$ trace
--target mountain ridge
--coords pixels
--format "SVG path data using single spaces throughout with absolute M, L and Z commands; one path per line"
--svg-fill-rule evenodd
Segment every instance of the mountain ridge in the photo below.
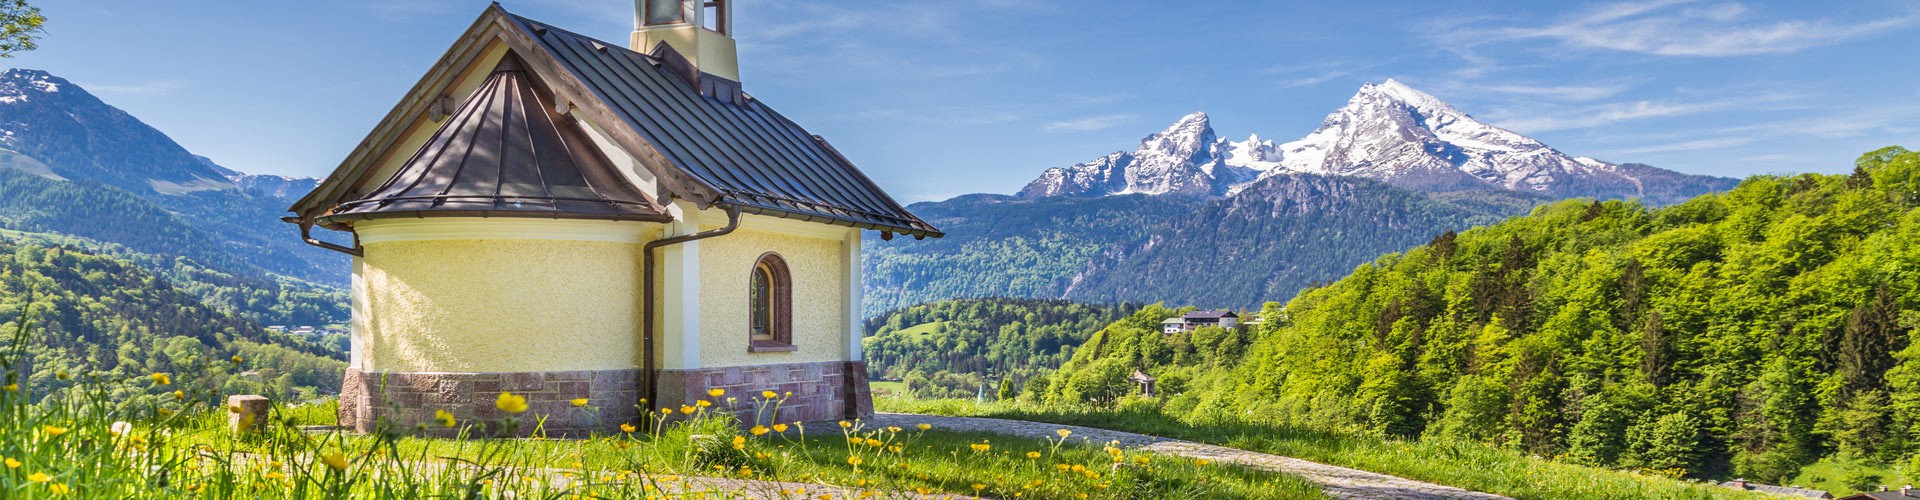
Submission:
M 1618 164 L 1568 155 L 1528 137 L 1481 122 L 1441 100 L 1390 78 L 1381 84 L 1364 84 L 1344 106 L 1328 115 L 1317 129 L 1301 139 L 1277 145 L 1254 134 L 1242 142 L 1219 139 L 1204 111 L 1186 114 L 1165 130 L 1147 136 L 1133 152 L 1118 151 L 1084 163 L 1048 169 L 1018 192 L 1021 197 L 1100 196 L 1136 193 L 1228 197 L 1259 179 L 1276 175 L 1303 173 L 1370 178 L 1422 192 L 1474 191 L 1496 189 L 1537 193 L 1560 198 L 1642 199 L 1655 205 L 1673 203 L 1698 194 L 1731 188 L 1738 180 L 1680 173 L 1642 164 Z

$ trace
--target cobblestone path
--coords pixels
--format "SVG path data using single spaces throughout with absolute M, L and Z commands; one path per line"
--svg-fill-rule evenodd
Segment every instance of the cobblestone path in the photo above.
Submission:
M 931 424 L 938 429 L 967 432 L 984 432 L 1039 439 L 1053 438 L 1057 429 L 1070 429 L 1073 439 L 1098 444 L 1118 441 L 1122 447 L 1136 448 L 1158 453 L 1210 460 L 1216 463 L 1230 464 L 1293 475 L 1321 485 L 1329 496 L 1342 499 L 1475 500 L 1513 500 L 1506 497 L 1293 458 L 1206 444 L 1096 428 L 1002 419 L 881 413 L 863 422 L 869 427 L 899 426 L 908 428 L 921 423 Z

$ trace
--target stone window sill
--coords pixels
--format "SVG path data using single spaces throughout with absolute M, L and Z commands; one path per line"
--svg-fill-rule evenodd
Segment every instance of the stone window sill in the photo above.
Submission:
M 752 353 L 771 352 L 792 352 L 797 350 L 797 346 L 775 340 L 753 340 L 749 345 L 748 352 Z

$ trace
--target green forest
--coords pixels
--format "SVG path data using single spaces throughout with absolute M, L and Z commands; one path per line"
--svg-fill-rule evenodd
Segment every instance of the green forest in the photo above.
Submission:
M 1157 321 L 1180 312 L 1152 305 L 1100 330 L 1056 374 L 1029 381 L 1022 397 L 1054 402 L 1153 406 L 1196 423 L 1248 415 L 1317 427 L 1405 438 L 1431 437 L 1479 441 L 1574 463 L 1702 478 L 1732 478 L 1785 483 L 1833 463 L 1858 464 L 1842 481 L 1855 490 L 1913 475 L 1920 462 L 1920 342 L 1913 342 L 1920 298 L 1920 153 L 1891 147 L 1863 155 L 1850 175 L 1755 176 L 1729 191 L 1654 210 L 1631 202 L 1566 201 L 1537 208 L 1529 216 L 1437 237 L 1428 244 L 1364 264 L 1337 282 L 1304 291 L 1284 306 L 1268 304 L 1265 323 L 1240 332 L 1158 334 Z M 1141 401 L 1125 376 L 1138 367 L 1160 378 L 1161 401 Z
M 33 374 L 30 379 L 7 381 L 30 395 L 45 394 L 89 380 L 124 380 L 163 372 L 232 394 L 269 394 L 279 397 L 311 397 L 336 391 L 345 366 L 342 353 L 334 346 L 270 332 L 247 316 L 297 316 L 293 309 L 326 307 L 332 293 L 251 288 L 246 280 L 187 282 L 199 295 L 138 263 L 79 244 L 65 236 L 9 233 L 0 239 L 0 350 L 10 349 L 13 342 L 24 342 L 30 369 L 17 371 Z M 122 405 L 141 405 L 150 395 L 137 391 L 111 396 Z M 225 276 L 181 263 L 177 269 L 205 279 Z M 24 324 L 31 327 L 30 338 L 14 337 Z M 285 303 L 275 303 L 272 294 L 291 298 Z M 207 302 L 199 294 L 219 299 Z
M 960 299 L 897 309 L 865 322 L 863 348 L 871 376 L 884 380 L 905 382 L 906 393 L 922 398 L 975 397 L 986 380 L 1022 380 L 1059 367 L 1092 332 L 1126 314 L 1133 306 L 1105 306 L 1080 304 L 1062 300 L 1006 299 Z M 1000 392 L 996 386 L 989 397 L 998 397 Z

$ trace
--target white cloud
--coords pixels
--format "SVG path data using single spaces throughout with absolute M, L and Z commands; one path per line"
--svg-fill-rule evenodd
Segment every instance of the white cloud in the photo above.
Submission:
M 1908 15 L 1873 20 L 1850 22 L 1827 19 L 1803 19 L 1779 21 L 1756 21 L 1744 5 L 1733 3 L 1701 5 L 1692 0 L 1658 0 L 1648 2 L 1618 3 L 1602 6 L 1542 27 L 1513 27 L 1457 33 L 1448 37 L 1452 41 L 1471 45 L 1493 41 L 1539 39 L 1556 41 L 1567 46 L 1586 49 L 1619 51 L 1664 56 L 1721 57 L 1795 52 L 1807 48 L 1838 43 L 1912 24 L 1920 18 Z
M 1602 103 L 1577 106 L 1514 106 L 1495 108 L 1485 115 L 1490 123 L 1525 134 L 1534 134 L 1552 131 L 1591 128 L 1617 123 L 1655 118 L 1669 118 L 1741 108 L 1750 109 L 1765 106 L 1780 106 L 1798 96 L 1785 93 L 1736 93 L 1739 97 L 1711 99 L 1667 100 L 1642 100 Z
M 1613 153 L 1625 155 L 1635 155 L 1687 151 L 1715 150 L 1747 145 L 1758 140 L 1754 137 L 1724 137 L 1718 138 L 1692 140 L 1641 147 L 1614 150 Z
M 93 94 L 131 96 L 149 96 L 168 95 L 187 87 L 183 82 L 172 80 L 155 81 L 127 84 L 108 84 L 82 83 L 78 85 Z
M 1581 102 L 1607 99 L 1627 90 L 1627 85 L 1495 85 L 1473 86 L 1474 90 L 1496 93 L 1535 97 L 1564 102 Z
M 1110 114 L 1069 120 L 1051 122 L 1044 125 L 1043 130 L 1050 132 L 1079 132 L 1099 130 L 1113 127 L 1132 119 L 1132 115 L 1122 114 Z

